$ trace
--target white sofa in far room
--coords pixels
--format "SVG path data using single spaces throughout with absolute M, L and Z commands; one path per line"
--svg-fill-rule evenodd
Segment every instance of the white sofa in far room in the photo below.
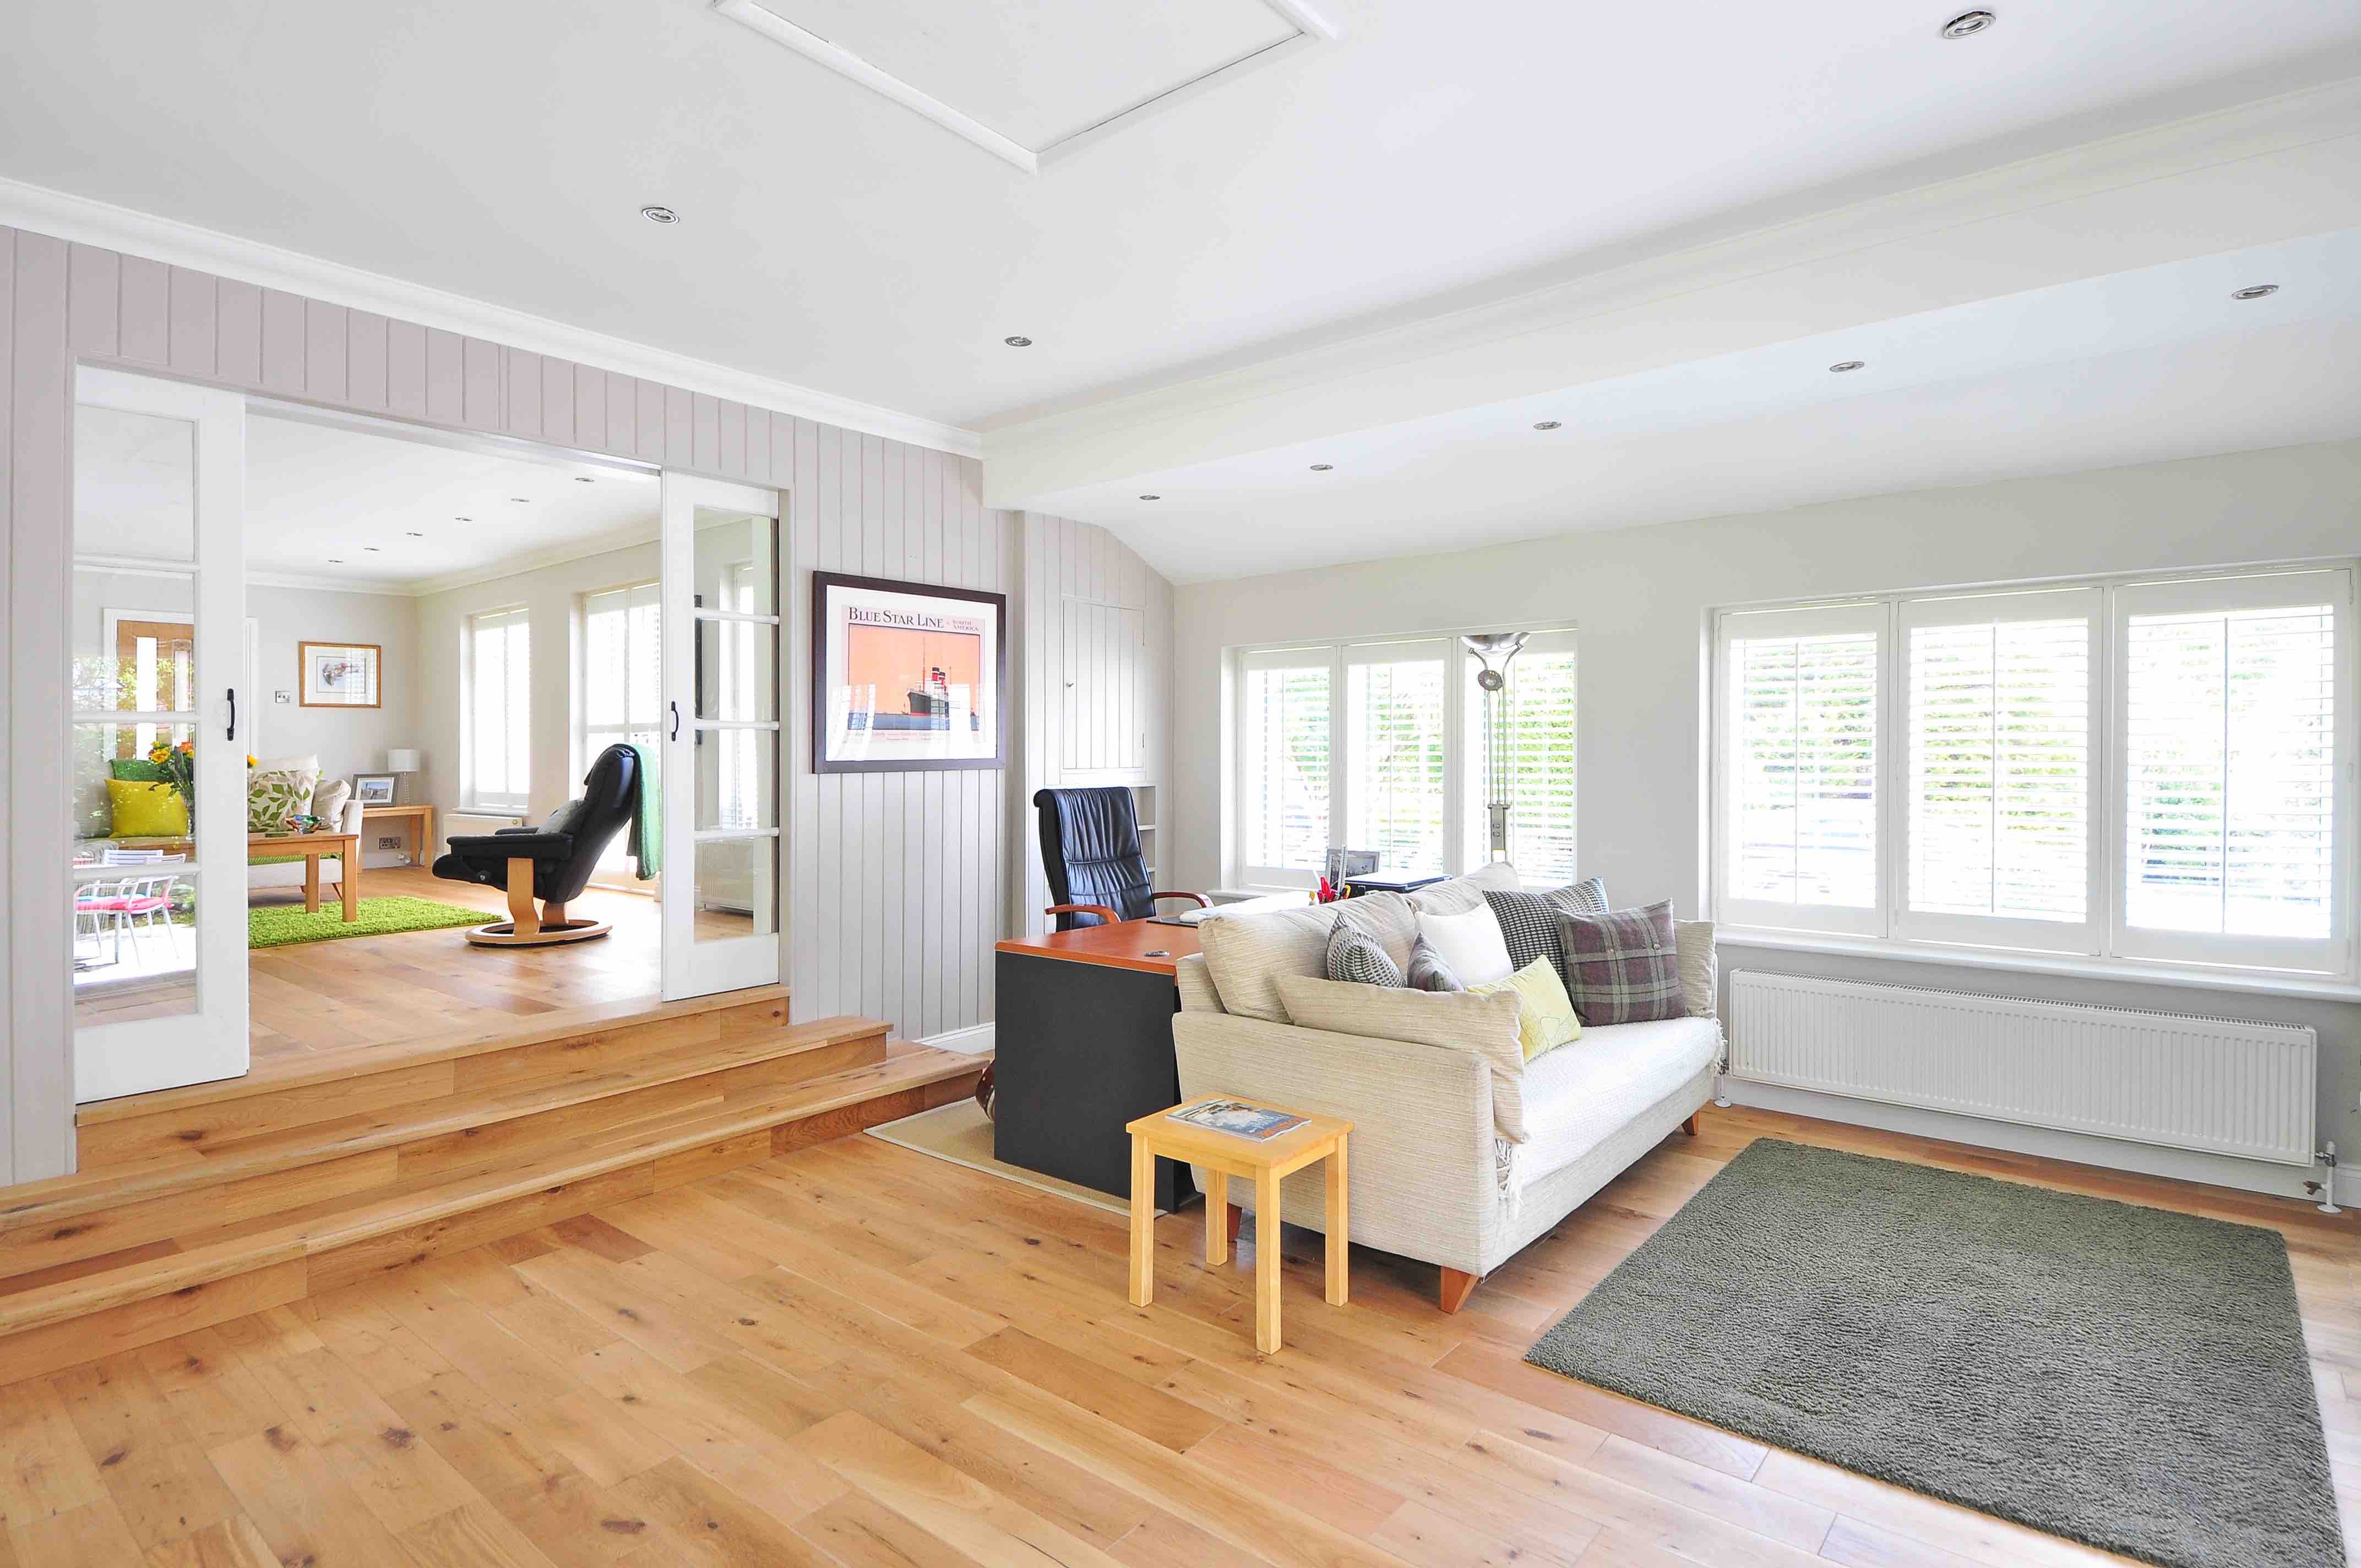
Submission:
M 1334 905 L 1206 921 L 1206 951 L 1178 965 L 1181 1010 L 1173 1022 L 1181 1096 L 1235 1095 L 1351 1121 L 1350 1202 L 1352 1241 L 1440 1266 L 1442 1306 L 1455 1311 L 1479 1279 L 1544 1233 L 1696 1114 L 1711 1098 L 1724 1043 L 1714 1004 L 1710 926 L 1684 925 L 1681 969 L 1689 1017 L 1585 1028 L 1579 1039 L 1525 1063 L 1517 1056 L 1513 1005 L 1486 1026 L 1507 1028 L 1509 1069 L 1497 1042 L 1421 1042 L 1300 1026 L 1279 997 L 1280 977 L 1323 975 L 1327 935 L 1342 906 Z M 1485 889 L 1517 890 L 1517 873 L 1502 862 L 1408 896 L 1379 893 L 1349 902 L 1356 919 L 1405 958 L 1420 909 L 1449 914 L 1476 907 Z M 1318 1168 L 1290 1178 L 1281 1189 L 1284 1221 L 1317 1231 L 1324 1227 L 1323 1176 Z M 1251 1212 L 1252 1192 L 1232 1184 L 1231 1200 Z

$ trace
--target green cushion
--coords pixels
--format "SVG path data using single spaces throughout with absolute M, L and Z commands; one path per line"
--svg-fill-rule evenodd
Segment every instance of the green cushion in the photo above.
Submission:
M 110 777 L 114 779 L 138 782 L 168 782 L 168 775 L 161 764 L 137 758 L 117 758 L 110 761 Z

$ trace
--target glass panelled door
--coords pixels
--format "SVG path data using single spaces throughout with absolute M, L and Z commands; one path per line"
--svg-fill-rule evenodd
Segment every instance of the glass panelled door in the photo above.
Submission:
M 782 563 L 777 493 L 667 472 L 664 477 L 663 658 L 665 703 L 662 773 L 664 818 L 663 993 L 668 1000 L 774 982 L 779 979 L 784 878 L 781 804 Z
M 77 373 L 72 598 L 72 786 L 68 806 L 72 884 L 73 961 L 77 1099 L 83 1102 L 238 1076 L 247 1069 L 246 719 L 243 546 L 245 406 L 233 393 L 83 367 Z

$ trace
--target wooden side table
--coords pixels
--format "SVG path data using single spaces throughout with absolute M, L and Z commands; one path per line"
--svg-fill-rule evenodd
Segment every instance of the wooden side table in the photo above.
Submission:
M 1208 1265 L 1226 1262 L 1232 1228 L 1226 1185 L 1232 1177 L 1254 1182 L 1257 1220 L 1256 1337 L 1258 1352 L 1273 1354 L 1281 1348 L 1279 1273 L 1280 1182 L 1288 1176 L 1325 1157 L 1325 1298 L 1330 1305 L 1344 1306 L 1348 1300 L 1349 1239 L 1347 1144 L 1352 1124 L 1339 1119 L 1312 1115 L 1301 1125 L 1262 1142 L 1173 1120 L 1170 1112 L 1158 1112 L 1127 1123 L 1132 1152 L 1130 1301 L 1141 1307 L 1152 1303 L 1156 1161 L 1159 1157 L 1204 1167 L 1208 1174 L 1205 1211 L 1205 1255 Z M 1235 1097 L 1208 1096 L 1172 1109 Z M 1240 1098 L 1237 1102 L 1284 1111 Z
M 368 806 L 363 808 L 364 822 L 400 821 L 403 824 L 405 852 L 413 865 L 425 867 L 436 842 L 434 828 L 434 806 L 423 803 Z

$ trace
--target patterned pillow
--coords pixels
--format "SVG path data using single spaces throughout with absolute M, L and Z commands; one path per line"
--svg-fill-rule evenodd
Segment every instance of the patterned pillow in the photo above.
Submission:
M 1566 961 L 1559 933 L 1559 922 L 1566 916 L 1607 914 L 1609 909 L 1602 878 L 1594 878 L 1543 893 L 1485 891 L 1482 895 L 1500 924 L 1512 970 L 1521 970 L 1539 958 L 1548 958 L 1563 981 L 1568 980 Z
M 1422 936 L 1414 940 L 1406 974 L 1406 984 L 1412 989 L 1435 992 L 1460 992 L 1466 989 L 1455 971 L 1435 948 Z
M 1328 980 L 1400 988 L 1407 984 L 1401 970 L 1375 937 L 1349 924 L 1341 915 L 1331 931 L 1325 956 L 1325 973 Z
M 286 769 L 253 772 L 248 774 L 248 832 L 273 835 L 284 833 L 287 817 L 309 812 L 318 775 L 314 773 Z
M 1601 1026 L 1687 1016 L 1670 901 L 1648 906 L 1598 915 L 1569 916 L 1563 921 L 1560 935 L 1567 966 L 1567 990 L 1585 1025 Z

